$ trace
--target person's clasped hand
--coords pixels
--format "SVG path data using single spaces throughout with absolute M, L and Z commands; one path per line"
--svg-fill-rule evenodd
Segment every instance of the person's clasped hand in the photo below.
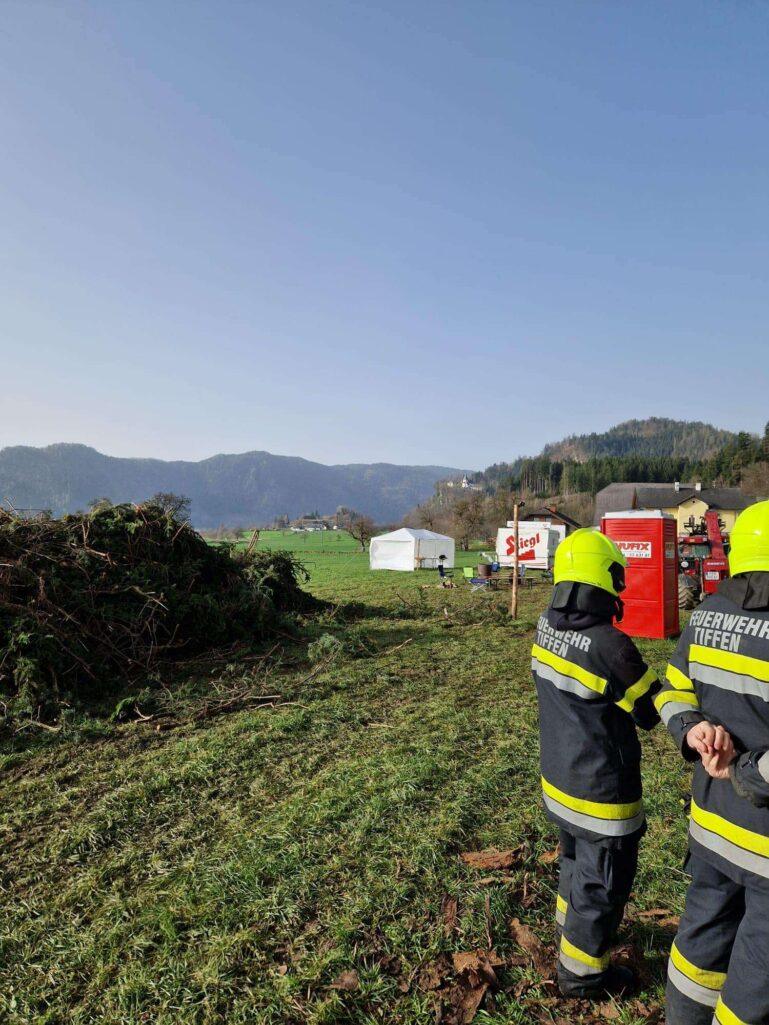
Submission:
M 687 734 L 687 744 L 700 755 L 703 766 L 711 777 L 717 779 L 727 779 L 729 766 L 737 753 L 730 735 L 721 724 L 716 726 L 708 722 L 701 722 L 692 727 Z

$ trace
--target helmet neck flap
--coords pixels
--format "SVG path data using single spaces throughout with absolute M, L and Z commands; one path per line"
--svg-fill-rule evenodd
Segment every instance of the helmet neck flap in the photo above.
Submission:
M 587 584 L 568 581 L 564 581 L 554 587 L 550 608 L 575 622 L 571 624 L 576 628 L 576 622 L 583 617 L 599 622 L 622 621 L 625 606 L 620 598 L 599 587 Z M 585 622 L 585 626 L 594 624 Z

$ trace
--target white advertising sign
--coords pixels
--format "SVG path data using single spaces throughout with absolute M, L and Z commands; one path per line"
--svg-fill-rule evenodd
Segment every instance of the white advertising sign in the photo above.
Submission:
M 560 539 L 559 532 L 546 524 L 535 522 L 524 522 L 519 525 L 518 561 L 521 566 L 537 569 L 551 569 L 553 553 Z M 498 529 L 496 548 L 497 561 L 504 566 L 512 566 L 514 562 L 514 530 L 510 526 Z
M 652 541 L 620 540 L 615 538 L 613 539 L 625 557 L 629 559 L 651 559 L 652 555 Z

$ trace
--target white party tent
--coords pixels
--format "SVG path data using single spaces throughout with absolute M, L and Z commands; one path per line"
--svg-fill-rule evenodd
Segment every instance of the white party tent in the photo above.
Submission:
M 421 568 L 437 568 L 439 556 L 445 555 L 444 565 L 448 568 L 454 566 L 455 552 L 455 544 L 453 538 L 425 529 L 416 529 L 406 527 L 372 538 L 370 545 L 370 569 L 375 570 L 382 569 L 402 571 L 411 571 Z

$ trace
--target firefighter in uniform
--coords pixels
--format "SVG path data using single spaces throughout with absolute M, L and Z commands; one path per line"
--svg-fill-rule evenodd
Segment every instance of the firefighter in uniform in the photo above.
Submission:
M 692 614 L 667 671 L 664 688 L 654 702 L 686 759 L 702 758 L 695 769 L 690 818 L 688 869 L 691 875 L 685 910 L 668 962 L 667 1025 L 769 1025 L 769 502 L 760 502 L 741 512 L 730 535 L 730 578 Z
M 555 554 L 553 599 L 540 620 L 532 653 L 532 669 L 539 700 L 541 776 L 546 814 L 560 829 L 560 873 L 556 915 L 560 936 L 558 984 L 565 996 L 590 996 L 629 989 L 636 980 L 630 969 L 610 964 L 609 951 L 622 917 L 636 872 L 639 842 L 645 830 L 640 771 L 640 748 L 635 725 L 649 730 L 660 720 L 651 700 L 661 686 L 631 640 L 612 624 L 621 618 L 626 560 L 613 541 L 593 529 L 580 529 L 561 542 Z

